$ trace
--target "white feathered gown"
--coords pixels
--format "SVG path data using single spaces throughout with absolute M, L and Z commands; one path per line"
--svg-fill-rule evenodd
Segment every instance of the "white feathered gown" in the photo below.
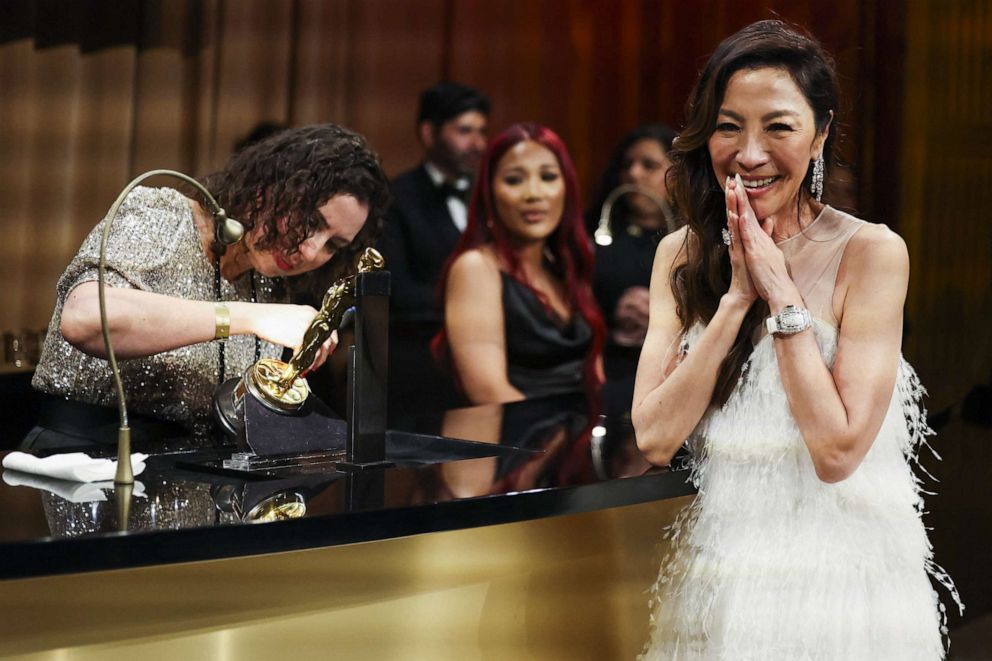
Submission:
M 944 613 L 929 579 L 934 576 L 959 600 L 947 575 L 932 562 L 932 552 L 921 518 L 921 488 L 910 467 L 928 430 L 920 406 L 922 389 L 912 368 L 903 360 L 883 426 L 863 462 L 847 480 L 831 485 L 819 480 L 793 417 L 779 376 L 772 338 L 760 337 L 737 387 L 724 407 L 709 411 L 690 438 L 692 477 L 700 492 L 668 532 L 674 550 L 663 562 L 653 601 L 652 636 L 642 658 L 653 660 L 934 661 L 944 657 Z M 806 231 L 782 245 L 793 275 L 814 318 L 814 333 L 827 366 L 832 365 L 837 345 L 837 327 L 829 304 L 844 247 L 864 222 L 827 206 Z M 694 328 L 682 342 L 688 352 L 702 328 Z

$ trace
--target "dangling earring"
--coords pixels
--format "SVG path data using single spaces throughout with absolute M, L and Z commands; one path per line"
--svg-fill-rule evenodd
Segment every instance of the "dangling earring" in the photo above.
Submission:
M 824 160 L 821 153 L 814 162 L 811 184 L 811 192 L 816 201 L 820 203 L 823 191 L 824 169 Z

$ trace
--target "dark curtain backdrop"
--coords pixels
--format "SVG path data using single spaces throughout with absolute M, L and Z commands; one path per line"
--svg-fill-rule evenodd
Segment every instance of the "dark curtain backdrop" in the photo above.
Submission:
M 139 2 L 44 0 L 10 0 L 0 5 L 0 160 L 4 193 L 0 198 L 0 216 L 9 236 L 0 249 L 0 274 L 9 285 L 0 295 L 0 328 L 42 327 L 50 314 L 54 281 L 85 235 L 130 177 L 153 167 L 169 167 L 200 175 L 222 165 L 235 141 L 263 119 L 296 125 L 333 120 L 363 132 L 382 155 L 386 169 L 394 175 L 420 158 L 412 124 L 418 92 L 443 77 L 480 86 L 492 95 L 494 130 L 518 120 L 540 121 L 558 130 L 571 148 L 585 189 L 592 187 L 613 143 L 637 123 L 660 120 L 678 126 L 684 100 L 705 57 L 720 39 L 754 19 L 778 15 L 810 27 L 837 56 L 848 97 L 864 106 L 874 50 L 870 13 L 858 0 L 842 0 L 836 4 L 713 0 L 702 2 L 456 0 L 146 0 Z M 871 181 L 874 173 L 859 171 L 871 146 L 851 138 L 845 150 L 860 182 Z M 844 195 L 850 205 L 872 210 L 873 199 L 856 188 Z M 846 129 L 851 137 L 864 134 L 865 112 L 850 113 Z
M 386 169 L 393 175 L 419 160 L 413 122 L 417 92 L 443 77 L 478 85 L 492 95 L 494 130 L 516 120 L 536 120 L 557 129 L 572 150 L 585 189 L 591 189 L 617 137 L 641 122 L 661 120 L 679 126 L 684 100 L 703 61 L 719 40 L 755 19 L 778 16 L 809 28 L 836 57 L 846 100 L 840 111 L 841 151 L 848 167 L 835 172 L 827 190 L 832 202 L 899 230 L 909 243 L 914 270 L 908 305 L 907 354 L 920 368 L 938 409 L 955 403 L 973 383 L 989 378 L 990 230 L 983 211 L 989 207 L 990 143 L 990 0 L 839 0 L 835 2 L 780 0 L 615 1 L 585 0 L 147 0 L 125 3 L 108 0 L 10 0 L 0 4 L 0 209 L 5 238 L 0 247 L 0 329 L 42 328 L 51 312 L 54 281 L 83 238 L 131 176 L 155 167 L 169 167 L 200 175 L 222 166 L 236 140 L 263 119 L 298 125 L 321 121 L 336 121 L 363 132 L 382 155 Z

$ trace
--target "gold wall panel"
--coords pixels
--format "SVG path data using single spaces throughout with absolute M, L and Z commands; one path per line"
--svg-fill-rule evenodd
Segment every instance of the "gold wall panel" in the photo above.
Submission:
M 907 308 L 908 333 L 905 351 L 931 392 L 931 409 L 940 410 L 958 401 L 974 384 L 988 381 L 992 367 L 992 331 L 992 222 L 988 221 L 992 202 L 992 36 L 992 3 L 988 0 L 932 0 L 907 3 L 904 117 L 900 230 L 908 243 L 912 272 Z

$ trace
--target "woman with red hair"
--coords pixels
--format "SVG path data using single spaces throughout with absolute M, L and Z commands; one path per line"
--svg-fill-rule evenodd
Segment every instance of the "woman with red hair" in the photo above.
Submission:
M 473 404 L 503 402 L 581 390 L 594 391 L 602 381 L 600 360 L 605 327 L 591 291 L 593 257 L 583 222 L 576 175 L 570 156 L 560 138 L 548 128 L 532 124 L 514 124 L 494 139 L 485 154 L 470 204 L 468 226 L 442 272 L 441 291 L 445 314 L 445 327 L 435 341 L 435 352 L 449 361 L 463 392 Z

